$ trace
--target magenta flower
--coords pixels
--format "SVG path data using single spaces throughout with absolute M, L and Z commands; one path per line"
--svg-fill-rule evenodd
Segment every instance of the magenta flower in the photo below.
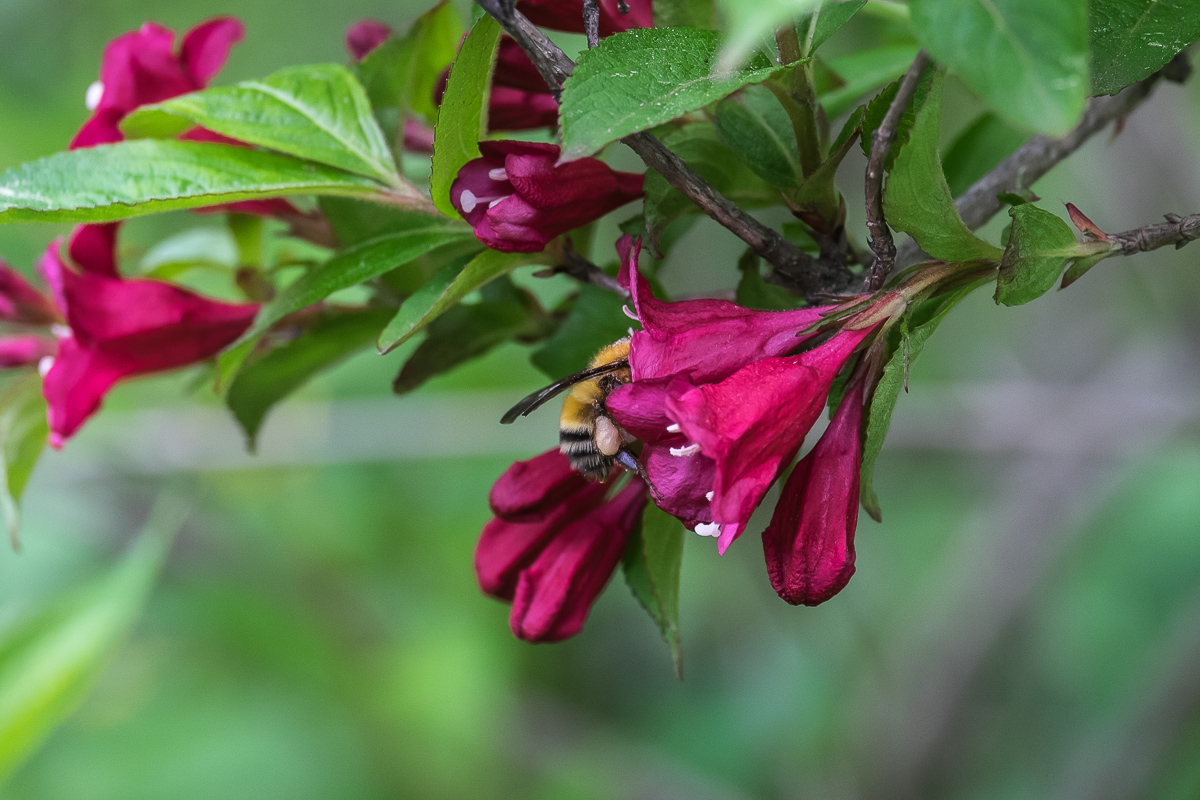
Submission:
M 614 497 L 605 500 L 609 485 L 589 482 L 573 471 L 564 456 L 556 448 L 530 460 L 516 463 L 496 482 L 489 499 L 496 517 L 485 526 L 475 552 L 475 566 L 480 585 L 485 592 L 513 604 L 509 622 L 516 637 L 533 642 L 557 641 L 578 634 L 593 604 L 619 564 L 646 501 L 645 485 L 635 479 Z
M 820 416 L 831 384 L 850 356 L 871 330 L 842 330 L 824 344 L 795 356 L 763 359 L 753 363 L 720 382 L 698 386 L 681 395 L 667 399 L 667 413 L 689 443 L 680 454 L 696 451 L 716 461 L 712 503 L 713 522 L 722 527 L 717 547 L 722 554 L 742 532 L 765 493 L 798 452 L 808 431 Z
M 503 36 L 500 41 L 489 100 L 488 119 L 488 132 L 525 130 L 556 126 L 558 119 L 558 103 L 547 84 L 523 50 L 511 37 Z M 442 73 L 434 91 L 434 103 L 440 107 L 448 80 L 450 67 Z
M 188 31 L 183 37 L 178 52 L 174 48 L 175 33 L 169 29 L 149 22 L 137 30 L 121 35 L 109 43 L 104 52 L 99 80 L 88 89 L 87 104 L 93 115 L 72 140 L 70 149 L 123 141 L 119 122 L 136 108 L 204 88 L 222 67 L 233 44 L 244 36 L 244 26 L 233 17 L 220 17 L 202 23 Z
M 25 277 L 0 259 L 0 320 L 27 325 L 47 325 L 61 321 L 61 317 L 55 304 L 41 292 L 34 288 Z
M 539 252 L 556 236 L 586 224 L 643 195 L 644 175 L 615 171 L 597 159 L 585 158 L 558 165 L 559 148 L 553 145 L 514 141 L 486 141 L 480 143 L 482 156 L 467 163 L 460 171 L 450 190 L 452 203 L 474 229 L 477 238 L 491 248 L 507 252 Z
M 353 23 L 346 31 L 344 41 L 345 47 L 355 61 L 360 61 L 392 35 L 392 28 L 385 23 L 372 19 L 365 19 Z
M 522 0 L 516 7 L 534 24 L 558 30 L 580 33 L 584 33 L 582 0 Z M 599 34 L 605 36 L 634 28 L 644 28 L 653 27 L 652 0 L 628 0 L 629 11 L 626 15 L 619 12 L 619 0 L 599 0 L 600 19 L 599 24 Z
M 259 306 L 214 301 L 169 284 L 151 280 L 125 280 L 108 271 L 114 254 L 105 246 L 113 237 L 84 227 L 73 234 L 68 252 L 81 271 L 70 270 L 59 257 L 61 239 L 50 243 L 40 266 L 65 317 L 68 330 L 61 332 L 56 353 L 44 371 L 43 392 L 49 405 L 50 443 L 58 448 L 98 409 L 107 391 L 123 378 L 186 366 L 209 358 L 238 338 L 250 326 Z
M 14 336 L 0 336 L 0 368 L 11 368 L 38 364 L 44 358 L 53 354 L 56 350 L 56 343 L 51 339 L 33 334 L 23 334 Z
M 832 421 L 813 450 L 800 461 L 786 483 L 770 523 L 763 533 L 764 552 L 771 583 L 780 597 L 791 604 L 818 605 L 843 589 L 853 574 L 855 556 L 853 540 L 858 517 L 862 438 L 864 383 L 860 380 L 843 398 Z
M 717 456 L 724 451 L 706 449 L 684 429 L 670 408 L 685 397 L 694 398 L 698 388 L 721 384 L 740 371 L 797 350 L 811 335 L 797 335 L 814 325 L 828 308 L 813 308 L 773 312 L 748 309 L 727 301 L 706 299 L 668 303 L 655 298 L 645 277 L 636 268 L 641 244 L 626 236 L 618 244 L 622 262 L 621 281 L 629 287 L 642 330 L 632 333 L 630 359 L 633 382 L 614 391 L 605 402 L 608 410 L 627 432 L 646 443 L 640 458 L 656 492 L 656 503 L 698 532 L 715 535 L 721 525 L 728 535 L 721 540 L 722 553 L 736 535 L 733 517 L 717 517 L 718 475 L 730 469 Z M 776 476 L 768 464 L 769 477 L 761 488 L 763 493 Z M 761 493 L 755 493 L 749 513 L 761 499 Z M 721 510 L 729 502 L 723 489 Z M 743 526 L 750 513 L 737 516 Z

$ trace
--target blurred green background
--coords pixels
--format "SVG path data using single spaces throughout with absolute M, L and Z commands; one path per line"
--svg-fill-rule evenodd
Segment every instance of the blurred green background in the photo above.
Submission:
M 491 483 L 509 463 L 552 446 L 556 414 L 548 411 L 509 429 L 495 424 L 504 409 L 544 380 L 511 345 L 402 399 L 388 393 L 403 354 L 358 356 L 306 388 L 268 420 L 258 456 L 247 456 L 233 421 L 185 375 L 124 384 L 64 451 L 44 456 L 25 499 L 24 552 L 0 551 L 0 621 L 8 625 L 113 569 L 164 488 L 191 509 L 142 616 L 108 660 L 82 704 L 0 789 L 2 797 L 40 799 L 330 798 L 1191 798 L 1200 795 L 1200 352 L 1200 274 L 1195 247 L 1107 261 L 1069 290 L 1016 309 L 998 309 L 982 291 L 950 316 L 915 367 L 876 476 L 886 522 L 860 524 L 858 574 L 842 594 L 819 609 L 790 608 L 772 593 L 753 534 L 719 558 L 710 538 L 686 542 L 681 608 L 686 680 L 677 682 L 656 630 L 617 577 L 577 639 L 534 647 L 511 638 L 506 608 L 476 590 L 471 559 Z M 345 59 L 340 36 L 349 22 L 370 15 L 403 27 L 424 8 L 413 2 L 246 0 L 239 3 L 0 0 L 0 168 L 62 149 L 85 116 L 83 97 L 107 40 L 150 19 L 181 30 L 215 13 L 238 13 L 249 29 L 218 82 L 255 77 L 292 63 Z M 1114 140 L 1105 132 L 1036 187 L 1051 209 L 1070 199 L 1108 231 L 1200 210 L 1200 126 L 1195 85 L 1162 87 Z M 741 244 L 706 221 L 673 253 L 660 278 L 673 291 L 731 287 Z M 50 226 L 0 227 L 0 254 L 25 269 L 59 229 Z M 133 258 L 164 231 L 213 223 L 184 214 L 127 225 L 124 256 Z M 861 161 L 848 160 L 841 173 L 855 228 L 861 230 Z M 947 138 L 970 122 L 979 105 L 961 88 L 948 101 Z M 848 27 L 828 46 L 848 50 L 875 35 L 868 22 Z

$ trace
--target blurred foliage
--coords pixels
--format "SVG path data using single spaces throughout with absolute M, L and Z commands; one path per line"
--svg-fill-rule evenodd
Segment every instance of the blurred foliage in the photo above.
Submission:
M 478 593 L 471 562 L 490 484 L 512 459 L 542 451 L 555 440 L 552 411 L 499 438 L 495 421 L 512 402 L 545 380 L 512 344 L 395 400 L 389 385 L 409 346 L 385 357 L 360 354 L 305 388 L 265 424 L 259 460 L 243 459 L 234 422 L 185 392 L 194 375 L 125 384 L 65 452 L 46 456 L 25 494 L 24 553 L 0 553 L 0 621 L 13 624 L 109 572 L 165 484 L 194 508 L 139 622 L 105 667 L 84 703 L 4 786 L 8 798 L 458 798 L 1195 797 L 1200 791 L 1200 493 L 1200 436 L 1196 427 L 1200 280 L 1190 250 L 1106 262 L 1074 288 L 1016 309 L 997 309 L 986 296 L 971 297 L 928 344 L 895 413 L 894 433 L 878 462 L 876 487 L 888 510 L 885 525 L 864 522 L 858 534 L 859 572 L 843 595 L 816 610 L 787 607 L 771 591 L 754 536 L 718 557 L 710 539 L 686 538 L 679 614 L 688 678 L 674 679 L 659 633 L 618 578 L 599 602 L 581 637 L 555 646 L 529 646 L 510 637 L 505 607 Z M 2 166 L 56 151 L 84 118 L 82 99 L 106 40 L 151 18 L 180 29 L 228 5 L 12 0 L 0 3 L 0 106 Z M 1195 87 L 1164 87 L 1111 144 L 1099 138 L 1037 186 L 1042 197 L 1072 199 L 1105 229 L 1125 229 L 1169 211 L 1195 211 L 1200 174 Z M 425 9 L 414 4 L 253 1 L 238 5 L 249 31 L 220 80 L 227 84 L 299 62 L 343 61 L 341 30 L 362 15 L 404 25 Z M 736 284 L 740 241 L 703 219 L 657 274 L 667 289 L 727 289 Z M 25 269 L 58 229 L 53 226 L 0 227 L 0 254 Z M 196 216 L 177 214 L 128 225 L 128 256 L 196 223 Z M 967 128 L 982 109 L 965 89 L 946 85 L 947 136 Z M 827 48 L 873 37 L 874 17 L 860 14 Z M 1065 386 L 1074 405 L 1049 418 L 1050 401 L 1022 390 Z M 337 426 L 348 413 L 371 427 L 362 443 Z M 596 253 L 605 262 L 616 229 L 600 228 Z M 861 198 L 849 197 L 851 226 L 861 226 Z M 516 284 L 555 291 L 518 270 Z M 972 407 L 981 386 L 996 402 Z

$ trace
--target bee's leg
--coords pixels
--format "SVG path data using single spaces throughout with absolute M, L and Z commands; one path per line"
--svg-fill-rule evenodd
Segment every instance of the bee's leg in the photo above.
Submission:
M 637 457 L 627 448 L 621 447 L 615 455 L 616 462 L 628 470 L 638 475 L 644 482 L 647 486 L 653 498 L 657 501 L 658 495 L 652 482 L 649 478 Z

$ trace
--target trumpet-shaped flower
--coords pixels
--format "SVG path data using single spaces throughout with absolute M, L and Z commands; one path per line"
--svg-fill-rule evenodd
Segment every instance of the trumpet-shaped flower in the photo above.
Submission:
M 486 141 L 480 143 L 482 156 L 467 163 L 460 171 L 450 190 L 452 203 L 474 229 L 477 238 L 491 248 L 508 252 L 534 252 L 542 250 L 556 236 L 586 224 L 623 205 L 642 196 L 644 175 L 615 171 L 597 159 L 585 158 L 558 165 L 559 148 L 553 145 L 514 141 Z
M 43 391 L 49 406 L 50 441 L 53 446 L 60 447 L 99 407 L 106 393 L 122 378 L 180 367 L 207 359 L 238 338 L 249 327 L 258 309 L 258 305 L 226 303 L 208 299 L 176 286 L 152 280 L 124 280 L 109 271 L 113 256 L 103 243 L 112 240 L 110 234 L 85 230 L 73 234 L 69 253 L 81 271 L 77 272 L 65 265 L 60 256 L 61 239 L 51 243 L 40 265 L 66 321 L 66 328 L 60 334 L 57 350 L 44 375 Z
M 104 52 L 99 80 L 88 89 L 86 102 L 93 115 L 71 141 L 71 149 L 122 141 L 123 136 L 119 128 L 120 121 L 139 106 L 158 102 L 204 88 L 223 66 L 233 44 L 244 37 L 244 25 L 234 17 L 219 17 L 204 22 L 185 33 L 176 51 L 174 31 L 153 23 L 146 23 L 140 29 L 123 34 L 110 42 Z
M 573 472 L 565 457 L 556 449 L 529 460 L 515 463 L 494 485 L 490 499 L 495 518 L 485 526 L 475 553 L 475 568 L 483 591 L 513 604 L 509 622 L 515 635 L 530 642 L 558 641 L 579 632 L 594 602 L 616 569 L 646 501 L 645 485 L 636 479 L 611 498 L 605 499 L 610 486 L 590 482 Z
M 853 575 L 855 555 L 853 543 L 859 508 L 859 480 L 862 457 L 862 434 L 864 385 L 860 380 L 843 398 L 832 421 L 813 450 L 800 461 L 787 481 L 770 523 L 762 534 L 769 579 L 779 596 L 791 604 L 818 605 L 839 592 Z

